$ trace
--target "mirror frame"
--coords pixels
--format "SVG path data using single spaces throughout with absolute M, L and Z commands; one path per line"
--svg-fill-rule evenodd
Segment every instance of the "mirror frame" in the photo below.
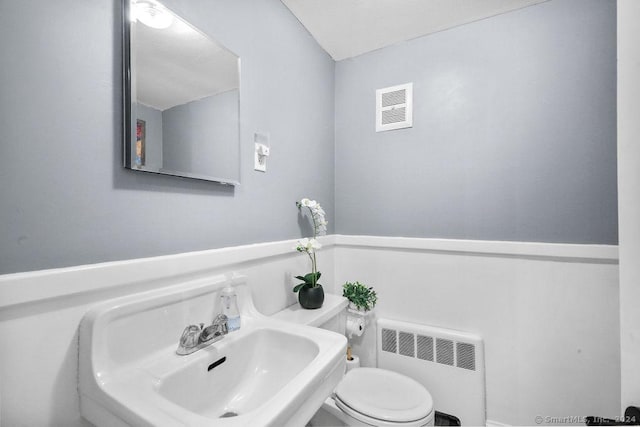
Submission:
M 132 167 L 131 147 L 135 138 L 136 130 L 133 125 L 136 121 L 136 117 L 133 117 L 135 109 L 133 107 L 135 101 L 132 95 L 133 76 L 136 71 L 132 64 L 132 56 L 134 52 L 131 45 L 131 0 L 121 0 L 122 20 L 122 68 L 123 120 L 123 164 L 124 168 L 132 171 L 200 180 L 218 183 L 224 185 L 235 186 L 240 184 L 241 166 L 241 142 L 240 109 L 241 83 L 241 57 L 221 44 L 220 46 L 237 57 L 238 87 L 238 148 L 237 168 L 238 174 L 237 179 L 223 178 L 201 174 L 178 171 L 158 171 L 138 169 Z M 172 13 L 200 33 L 211 39 L 211 37 L 167 8 Z

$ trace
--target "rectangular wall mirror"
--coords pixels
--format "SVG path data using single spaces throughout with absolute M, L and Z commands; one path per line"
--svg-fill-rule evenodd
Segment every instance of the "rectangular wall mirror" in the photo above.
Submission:
M 155 0 L 123 0 L 124 106 L 124 166 L 132 170 L 184 177 L 235 185 L 239 183 L 240 169 L 239 106 L 240 74 L 240 61 L 238 56 Z

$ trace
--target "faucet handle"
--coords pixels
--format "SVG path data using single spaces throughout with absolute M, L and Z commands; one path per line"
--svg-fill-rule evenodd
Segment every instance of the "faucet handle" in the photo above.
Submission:
M 218 331 L 221 335 L 225 335 L 229 332 L 228 327 L 228 317 L 224 314 L 221 314 L 217 315 L 212 324 Z
M 200 326 L 194 325 L 190 325 L 185 328 L 180 339 L 179 348 L 188 349 L 193 348 L 197 346 L 199 342 L 199 338 L 202 330 L 203 324 L 200 324 Z
M 224 327 L 226 330 L 227 326 L 228 318 L 225 314 L 218 314 L 212 323 L 212 324 L 217 326 L 220 325 Z
M 220 339 L 228 333 L 228 326 L 227 321 L 228 319 L 226 315 L 220 313 L 214 320 L 211 325 L 203 329 L 202 333 L 200 335 L 200 342 L 203 343 L 208 342 L 214 339 Z

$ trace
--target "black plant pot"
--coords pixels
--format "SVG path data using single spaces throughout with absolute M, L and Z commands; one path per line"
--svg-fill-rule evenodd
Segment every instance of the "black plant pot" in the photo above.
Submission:
M 321 284 L 314 287 L 304 287 L 298 291 L 298 299 L 301 306 L 306 309 L 315 309 L 319 308 L 323 305 L 324 299 L 324 292 Z

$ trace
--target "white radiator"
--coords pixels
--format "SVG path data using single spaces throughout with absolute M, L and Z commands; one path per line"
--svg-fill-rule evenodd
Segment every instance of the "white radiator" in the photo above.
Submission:
M 433 397 L 435 410 L 458 417 L 463 425 L 486 425 L 486 404 L 484 350 L 482 338 L 476 335 L 454 330 L 386 319 L 377 319 L 377 359 L 378 367 L 398 372 L 408 376 L 423 384 Z

